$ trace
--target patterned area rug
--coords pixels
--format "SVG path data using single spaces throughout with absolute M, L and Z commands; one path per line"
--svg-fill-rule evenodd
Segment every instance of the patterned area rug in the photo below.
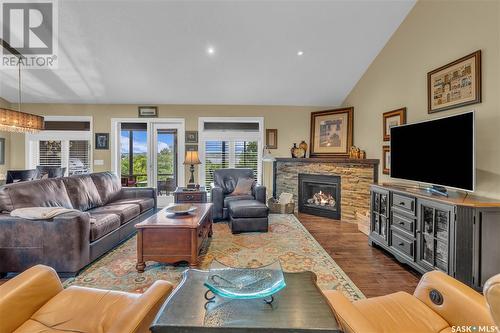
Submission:
M 213 227 L 213 236 L 199 258 L 199 268 L 207 269 L 214 258 L 227 265 L 234 267 L 257 267 L 269 264 L 279 259 L 284 270 L 288 272 L 297 272 L 306 270 L 313 271 L 317 276 L 319 288 L 326 290 L 334 289 L 341 291 L 352 300 L 364 298 L 362 293 L 298 220 L 294 215 L 287 215 L 275 214 L 270 216 L 270 229 L 268 233 L 248 233 L 236 235 L 232 235 L 226 223 L 216 223 Z M 136 260 L 136 236 L 130 239 L 89 266 L 75 278 L 66 281 L 65 286 L 74 285 L 134 292 L 144 292 L 155 280 L 162 279 L 176 284 L 180 281 L 183 271 L 187 269 L 187 265 L 171 265 L 148 262 L 144 273 L 138 273 L 135 268 Z

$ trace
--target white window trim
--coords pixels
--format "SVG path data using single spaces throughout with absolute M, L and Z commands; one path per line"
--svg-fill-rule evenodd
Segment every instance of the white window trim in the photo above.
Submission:
M 111 118 L 111 134 L 110 138 L 111 156 L 111 171 L 119 175 L 121 171 L 119 162 L 121 157 L 120 147 L 118 147 L 120 131 L 119 127 L 121 123 L 147 123 L 147 132 L 150 133 L 153 129 L 153 124 L 158 123 L 177 125 L 179 128 L 177 135 L 178 145 L 177 149 L 178 157 L 177 174 L 178 180 L 178 186 L 184 186 L 185 182 L 184 162 L 185 156 L 185 118 Z M 151 151 L 155 151 L 153 145 L 150 135 L 147 135 L 147 144 L 150 150 Z M 152 174 L 154 167 L 151 160 L 147 159 L 147 168 Z
M 205 142 L 212 140 L 234 140 L 242 138 L 242 131 L 204 131 L 204 122 L 222 122 L 259 123 L 259 132 L 243 132 L 245 140 L 250 141 L 257 141 L 258 145 L 257 166 L 257 179 L 260 184 L 262 181 L 262 151 L 264 139 L 264 117 L 199 117 L 198 122 L 199 143 L 198 141 L 199 158 L 202 163 L 199 167 L 198 178 L 198 184 L 205 184 L 205 172 L 203 172 L 205 165 L 205 158 L 206 154 L 205 149 Z M 224 138 L 220 138 L 220 132 L 224 132 Z
M 87 121 L 90 123 L 90 127 L 89 131 L 59 131 L 45 130 L 38 133 L 27 133 L 25 136 L 25 168 L 30 169 L 37 165 L 39 151 L 38 150 L 40 140 L 88 140 L 90 145 L 89 167 L 89 171 L 93 172 L 93 116 L 44 116 L 44 121 Z

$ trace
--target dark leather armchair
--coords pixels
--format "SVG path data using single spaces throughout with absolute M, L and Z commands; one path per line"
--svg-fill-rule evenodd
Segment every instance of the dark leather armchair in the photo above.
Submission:
M 252 195 L 243 195 L 233 196 L 229 195 L 234 191 L 239 178 L 254 178 L 254 173 L 252 169 L 237 168 L 235 169 L 220 169 L 214 171 L 214 185 L 211 190 L 211 198 L 213 206 L 212 216 L 214 220 L 224 220 L 229 217 L 228 210 L 228 206 L 229 202 L 237 200 L 256 200 L 265 204 L 266 198 L 266 187 L 257 185 L 252 186 Z

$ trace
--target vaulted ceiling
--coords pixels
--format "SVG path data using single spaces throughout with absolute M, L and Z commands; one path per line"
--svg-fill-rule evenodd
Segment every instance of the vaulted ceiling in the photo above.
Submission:
M 60 0 L 58 8 L 59 42 L 59 67 L 54 70 L 23 70 L 23 98 L 24 102 L 59 103 L 201 104 L 292 105 L 337 105 L 341 103 L 383 47 L 414 5 L 414 1 L 218 1 L 90 1 Z M 0 96 L 12 102 L 17 101 L 17 71 L 3 69 L 0 73 Z

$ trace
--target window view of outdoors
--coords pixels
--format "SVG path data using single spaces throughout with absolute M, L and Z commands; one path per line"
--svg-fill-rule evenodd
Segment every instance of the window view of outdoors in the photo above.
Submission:
M 147 178 L 147 131 L 140 129 L 121 129 L 121 169 L 122 185 L 132 187 L 144 187 L 148 185 Z M 160 131 L 157 136 L 158 138 L 157 153 L 158 163 L 157 167 L 158 173 L 158 189 L 161 194 L 172 191 L 173 186 L 175 190 L 175 167 L 176 163 L 175 140 L 175 132 L 164 133 Z

